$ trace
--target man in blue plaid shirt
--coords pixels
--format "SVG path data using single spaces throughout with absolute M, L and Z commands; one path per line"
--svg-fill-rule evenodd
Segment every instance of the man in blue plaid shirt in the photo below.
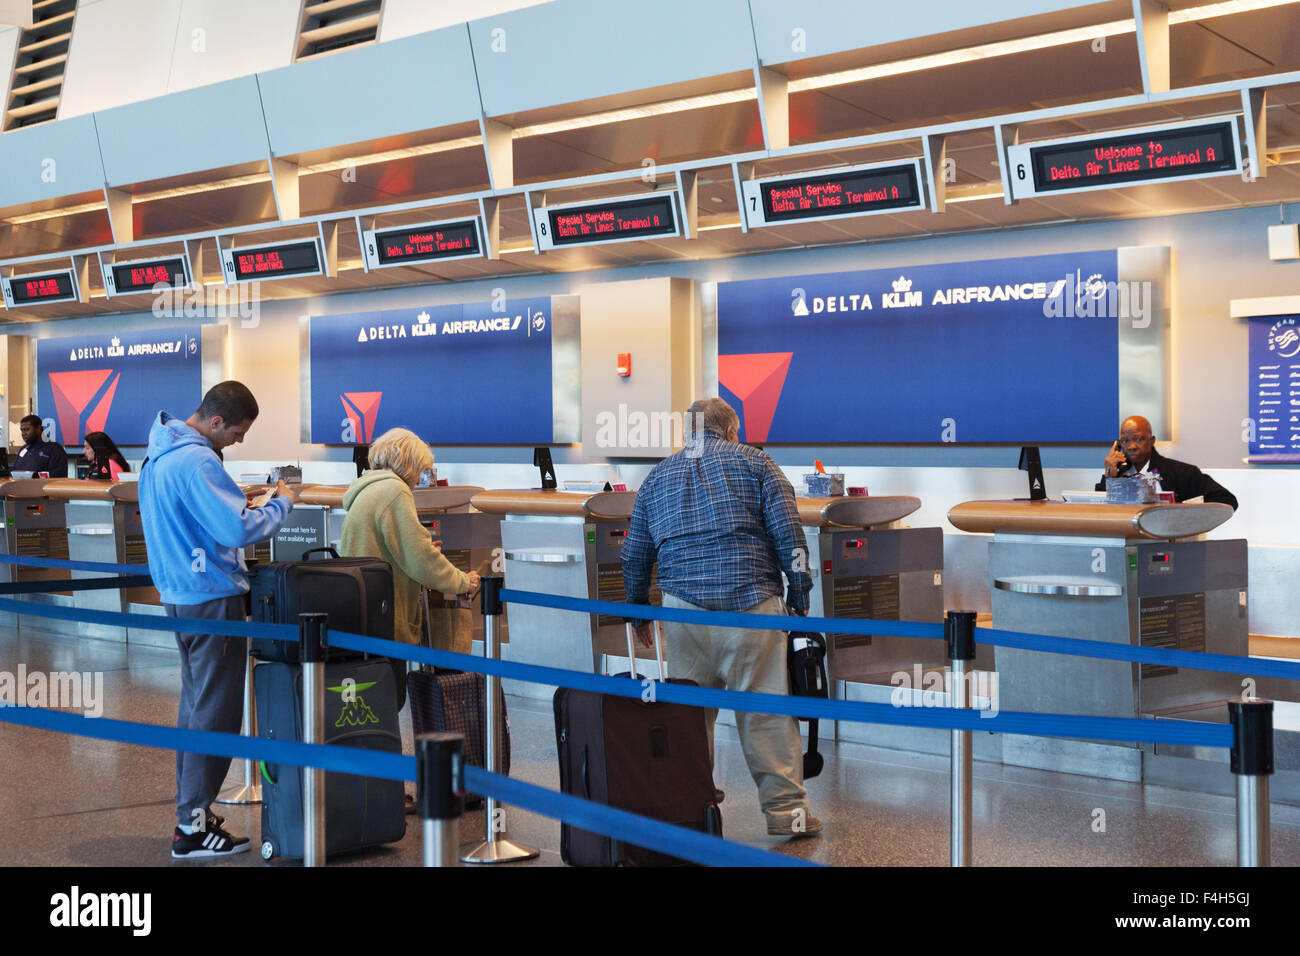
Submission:
M 735 411 L 720 398 L 697 400 L 687 412 L 687 447 L 657 465 L 641 485 L 621 554 L 627 603 L 647 604 L 652 567 L 657 562 L 664 607 L 771 615 L 806 614 L 812 581 L 808 569 L 808 552 L 791 485 L 772 459 L 760 450 L 738 443 L 739 422 Z M 776 694 L 789 693 L 784 631 L 663 623 L 672 674 L 708 687 Z M 821 831 L 821 822 L 809 814 L 802 778 L 802 749 L 796 719 L 782 715 L 737 713 L 737 728 L 747 764 L 757 785 L 769 835 L 810 836 Z M 650 622 L 640 622 L 635 630 L 643 647 L 653 645 Z M 717 710 L 707 717 L 711 755 Z M 782 571 L 789 584 L 783 604 Z

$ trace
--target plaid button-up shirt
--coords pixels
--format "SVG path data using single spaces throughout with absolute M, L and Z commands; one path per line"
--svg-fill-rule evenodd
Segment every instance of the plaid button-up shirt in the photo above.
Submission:
M 807 546 L 791 485 L 768 454 L 749 446 L 725 440 L 708 430 L 692 446 L 667 458 L 652 470 L 639 489 L 621 556 L 627 602 L 647 604 L 652 566 L 658 560 L 658 587 L 664 592 L 709 610 L 739 612 L 782 592 L 782 570 L 789 583 L 785 601 L 793 612 L 806 614 L 811 581 Z

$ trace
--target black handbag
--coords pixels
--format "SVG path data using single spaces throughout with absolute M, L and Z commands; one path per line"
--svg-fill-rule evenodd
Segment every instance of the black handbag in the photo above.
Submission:
M 787 636 L 787 657 L 791 696 L 829 698 L 829 687 L 825 663 L 827 648 L 825 636 L 816 632 L 791 631 Z M 805 780 L 818 776 L 823 770 L 824 760 L 818 749 L 819 720 L 811 717 L 808 721 L 808 750 L 803 757 L 803 776 Z

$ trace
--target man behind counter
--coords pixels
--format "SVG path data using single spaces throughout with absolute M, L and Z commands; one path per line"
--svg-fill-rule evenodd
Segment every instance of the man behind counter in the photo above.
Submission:
M 43 441 L 43 422 L 36 414 L 29 414 L 21 420 L 20 427 L 23 440 L 25 444 L 10 466 L 12 470 L 32 472 L 33 477 L 39 477 L 41 472 L 47 472 L 50 478 L 66 478 L 68 474 L 68 466 L 65 450 L 59 443 Z
M 1154 438 L 1149 421 L 1142 416 L 1130 416 L 1121 423 L 1120 437 L 1105 458 L 1104 464 L 1106 477 L 1127 476 L 1149 472 L 1155 475 L 1164 491 L 1172 491 L 1178 503 L 1201 497 L 1206 502 L 1228 504 L 1235 510 L 1239 506 L 1235 496 L 1195 466 L 1161 456 L 1154 448 Z M 1105 477 L 1095 487 L 1097 491 L 1105 491 Z

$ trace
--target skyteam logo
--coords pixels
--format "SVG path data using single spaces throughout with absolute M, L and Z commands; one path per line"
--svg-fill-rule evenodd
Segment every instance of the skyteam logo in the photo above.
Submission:
M 901 274 L 892 284 L 893 291 L 882 295 L 882 308 L 903 308 L 920 306 L 924 305 L 924 293 L 920 290 L 912 291 L 912 281 Z
M 367 444 L 373 440 L 378 409 L 383 396 L 381 392 L 363 392 L 341 393 L 340 397 L 346 416 L 342 421 L 341 441 L 345 444 Z
M 1295 317 L 1290 317 L 1278 321 L 1270 328 L 1268 336 L 1268 349 L 1276 353 L 1279 358 L 1291 358 L 1300 353 L 1300 328 L 1296 328 L 1299 320 Z
M 52 372 L 49 376 L 54 401 L 59 433 L 57 440 L 70 444 L 81 441 L 87 432 L 104 431 L 115 393 L 121 380 L 121 372 L 110 369 Z

